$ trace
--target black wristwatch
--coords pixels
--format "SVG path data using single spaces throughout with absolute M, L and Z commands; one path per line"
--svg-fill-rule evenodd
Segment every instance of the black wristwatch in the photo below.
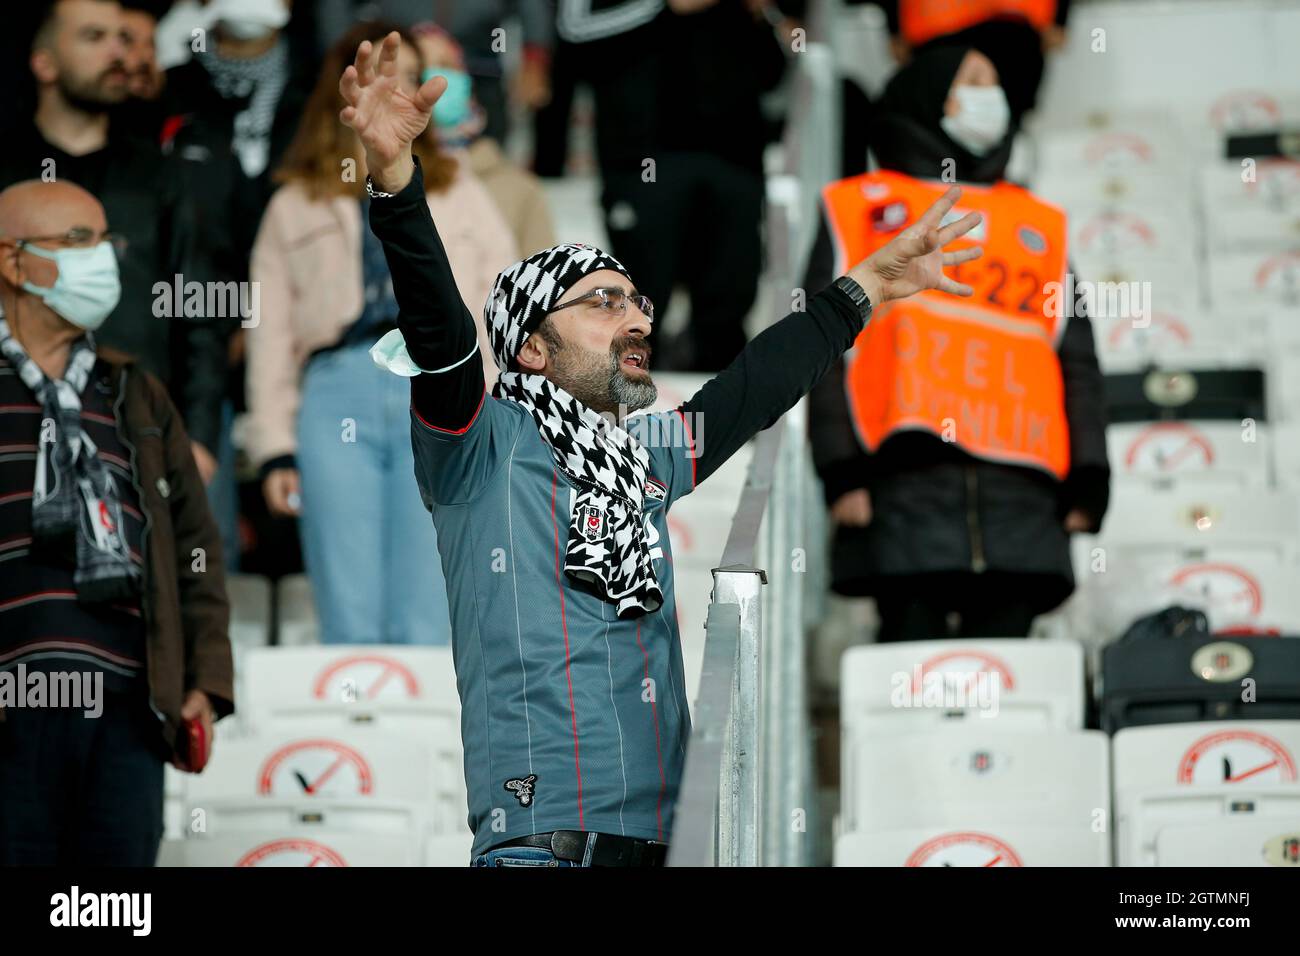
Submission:
M 873 305 L 864 289 L 857 282 L 847 275 L 843 275 L 836 279 L 833 285 L 846 293 L 853 301 L 857 307 L 864 326 L 869 319 L 873 309 Z

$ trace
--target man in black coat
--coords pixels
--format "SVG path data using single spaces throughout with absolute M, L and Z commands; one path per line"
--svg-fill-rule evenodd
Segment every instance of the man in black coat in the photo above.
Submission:
M 948 636 L 952 611 L 959 617 L 959 636 L 1025 636 L 1035 616 L 1059 605 L 1074 589 L 1068 534 L 1098 531 L 1107 507 L 1109 487 L 1102 377 L 1097 363 L 1090 322 L 1077 303 L 1057 343 L 1069 448 L 1069 472 L 1060 480 L 1042 470 L 981 458 L 927 430 L 897 430 L 869 453 L 860 441 L 846 395 L 845 362 L 836 363 L 810 395 L 811 433 L 815 461 L 835 523 L 832 584 L 839 594 L 875 596 L 881 620 L 880 641 Z M 896 74 L 884 91 L 873 126 L 873 151 L 881 168 L 931 181 L 950 170 L 958 183 L 991 184 L 1002 179 L 1015 131 L 1004 107 L 1002 124 L 990 119 L 997 109 L 963 115 L 971 87 L 983 87 L 996 99 L 997 75 L 987 57 L 958 47 L 924 52 Z M 823 219 L 803 286 L 808 289 L 822 288 L 833 274 L 835 252 L 829 226 Z

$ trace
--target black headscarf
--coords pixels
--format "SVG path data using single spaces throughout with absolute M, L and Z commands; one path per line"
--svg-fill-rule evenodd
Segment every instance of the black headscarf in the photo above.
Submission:
M 946 160 L 954 160 L 954 175 L 959 182 L 991 183 L 1003 178 L 1010 155 L 1015 130 L 1014 121 L 1004 141 L 984 156 L 976 156 L 950 138 L 940 125 L 946 100 L 959 67 L 970 47 L 944 45 L 926 48 L 917 54 L 891 78 L 877 103 L 872 135 L 872 152 L 881 167 L 921 178 L 938 179 L 944 173 Z

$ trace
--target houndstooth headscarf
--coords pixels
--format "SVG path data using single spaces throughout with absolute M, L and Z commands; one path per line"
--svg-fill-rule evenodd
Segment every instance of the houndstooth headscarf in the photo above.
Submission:
M 604 600 L 616 605 L 618 617 L 633 617 L 659 609 L 664 598 L 654 575 L 641 507 L 649 468 L 649 454 L 631 435 L 543 376 L 519 371 L 515 359 L 526 340 L 570 287 L 584 276 L 603 269 L 627 275 L 626 269 L 615 258 L 593 247 L 572 242 L 540 251 L 499 274 L 483 314 L 500 374 L 492 394 L 497 398 L 517 402 L 529 412 L 559 467 L 579 489 L 572 502 L 564 567 L 569 577 L 590 587 Z

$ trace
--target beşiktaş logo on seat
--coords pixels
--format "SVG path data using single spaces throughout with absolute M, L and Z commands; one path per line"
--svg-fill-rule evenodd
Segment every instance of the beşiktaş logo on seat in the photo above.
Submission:
M 103 711 L 103 671 L 58 671 L 28 670 L 23 662 L 12 668 L 0 671 L 0 710 L 14 710 L 28 708 L 82 709 L 86 718 L 99 718 Z
M 148 936 L 151 931 L 151 894 L 147 892 L 121 893 L 95 892 L 81 892 L 79 886 L 73 885 L 68 893 L 56 893 L 51 898 L 50 924 L 54 927 L 129 927 L 135 936 Z

